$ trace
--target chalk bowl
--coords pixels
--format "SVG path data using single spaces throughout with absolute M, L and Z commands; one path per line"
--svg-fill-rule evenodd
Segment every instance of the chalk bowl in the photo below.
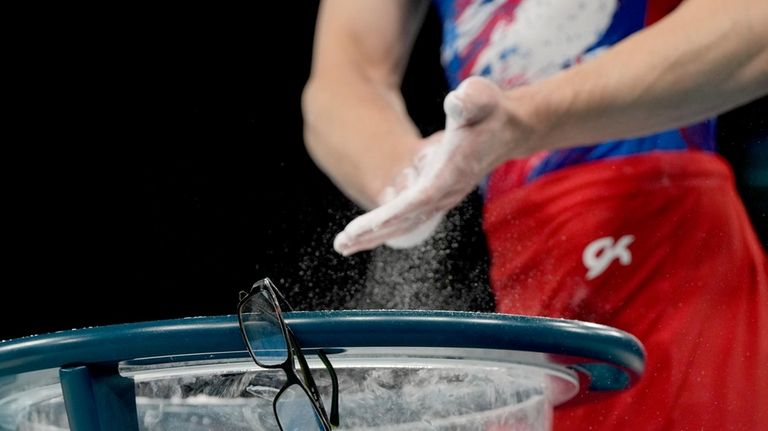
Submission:
M 315 353 L 321 348 L 328 356 L 338 376 L 340 430 L 393 431 L 540 431 L 552 429 L 553 410 L 581 391 L 621 390 L 630 387 L 642 373 L 644 357 L 641 345 L 632 336 L 611 328 L 579 322 L 518 316 L 433 312 L 369 312 L 292 313 L 286 320 L 299 339 L 327 409 L 331 409 L 331 377 Z M 245 353 L 236 322 L 231 316 L 123 325 L 63 332 L 0 343 L 0 431 L 125 430 L 158 431 L 277 430 L 272 401 L 286 380 L 283 370 L 259 368 Z
M 551 400 L 568 397 L 569 393 L 552 394 L 552 387 L 574 392 L 577 384 L 570 376 L 553 374 L 523 366 L 490 366 L 486 364 L 469 364 L 446 360 L 441 361 L 421 359 L 409 363 L 402 361 L 395 365 L 381 362 L 377 365 L 362 364 L 358 361 L 335 361 L 340 390 L 340 429 L 357 430 L 546 430 L 551 426 Z M 200 375 L 188 374 L 183 376 L 152 378 L 136 375 L 139 421 L 144 430 L 232 429 L 239 430 L 276 430 L 271 402 L 284 381 L 282 371 L 245 372 L 230 367 L 213 374 Z M 322 366 L 312 366 L 326 407 L 330 407 L 330 379 Z
M 334 360 L 340 387 L 340 429 L 380 431 L 433 430 L 550 430 L 553 403 L 571 396 L 577 387 L 574 377 L 565 374 L 523 366 L 441 359 L 388 359 L 390 361 L 349 359 Z M 202 364 L 146 369 L 128 367 L 122 372 L 136 381 L 136 402 L 140 429 L 148 431 L 257 430 L 277 430 L 271 402 L 284 381 L 282 370 L 261 370 L 244 361 L 225 364 Z M 55 431 L 68 429 L 63 400 L 52 379 L 51 385 L 40 387 L 19 400 L 26 410 L 18 430 Z M 320 362 L 309 361 L 326 406 L 330 408 L 330 378 Z

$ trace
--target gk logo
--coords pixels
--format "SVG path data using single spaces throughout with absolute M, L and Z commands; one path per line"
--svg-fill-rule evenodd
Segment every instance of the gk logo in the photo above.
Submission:
M 632 254 L 628 248 L 635 238 L 633 235 L 624 235 L 614 242 L 614 237 L 604 237 L 596 240 L 587 245 L 583 252 L 582 258 L 584 266 L 587 268 L 586 279 L 591 280 L 599 276 L 609 267 L 613 260 L 618 258 L 620 263 L 624 266 L 631 264 L 632 260 Z

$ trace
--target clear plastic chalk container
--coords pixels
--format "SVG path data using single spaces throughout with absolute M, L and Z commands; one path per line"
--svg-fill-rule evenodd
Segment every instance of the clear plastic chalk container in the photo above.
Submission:
M 449 430 L 518 431 L 551 430 L 554 410 L 581 392 L 618 391 L 631 387 L 643 373 L 645 357 L 641 344 L 632 335 L 606 326 L 568 320 L 485 313 L 375 310 L 285 313 L 285 320 L 301 345 L 326 407 L 330 406 L 331 377 L 314 352 L 325 351 L 337 373 L 339 392 L 339 430 L 394 431 Z M 286 380 L 283 370 L 259 368 L 248 355 L 234 315 L 118 325 L 61 332 L 0 342 L 0 430 L 79 431 L 119 431 L 278 430 L 271 402 Z

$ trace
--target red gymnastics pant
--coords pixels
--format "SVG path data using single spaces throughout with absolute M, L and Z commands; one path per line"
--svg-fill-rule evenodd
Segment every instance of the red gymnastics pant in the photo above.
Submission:
M 735 190 L 732 171 L 719 157 L 707 152 L 653 152 L 570 167 L 547 175 L 527 185 L 509 190 L 495 190 L 493 175 L 483 217 L 491 255 L 491 280 L 499 312 L 557 317 L 601 323 L 630 332 L 641 340 L 647 350 L 647 366 L 641 381 L 630 390 L 608 394 L 590 402 L 575 400 L 555 410 L 555 430 L 755 430 L 768 428 L 768 263 Z

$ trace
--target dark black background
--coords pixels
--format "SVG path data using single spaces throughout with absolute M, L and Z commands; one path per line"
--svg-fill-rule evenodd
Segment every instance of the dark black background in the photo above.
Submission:
M 26 53 L 39 61 L 19 87 L 29 93 L 19 111 L 25 119 L 26 138 L 19 140 L 19 155 L 5 159 L 10 173 L 6 224 L 8 263 L 0 309 L 0 339 L 76 327 L 200 315 L 232 314 L 238 293 L 256 279 L 267 275 L 284 284 L 300 284 L 310 277 L 315 280 L 313 295 L 352 288 L 365 272 L 367 253 L 348 259 L 336 256 L 331 249 L 332 238 L 357 211 L 310 161 L 303 147 L 299 96 L 309 73 L 317 1 L 260 3 L 247 11 L 184 7 L 177 10 L 137 9 L 103 11 L 97 20 L 79 19 L 42 36 L 42 51 Z M 432 12 L 417 44 L 404 84 L 409 110 L 425 133 L 440 128 L 442 99 L 446 90 L 439 62 L 439 24 Z M 723 118 L 721 132 L 737 169 L 747 156 L 745 142 L 766 129 L 764 101 Z M 314 301 L 320 307 L 335 307 L 331 295 Z M 763 206 L 758 226 L 767 225 Z M 764 195 L 750 198 L 764 205 Z

